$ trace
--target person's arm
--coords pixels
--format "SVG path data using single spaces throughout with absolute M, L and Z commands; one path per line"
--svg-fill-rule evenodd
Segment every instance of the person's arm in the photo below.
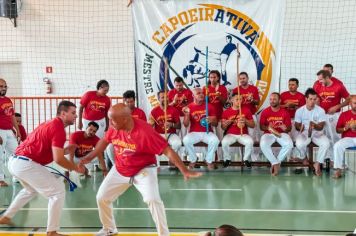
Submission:
M 100 139 L 100 140 L 95 147 L 96 148 L 81 159 L 80 163 L 85 164 L 90 163 L 94 158 L 98 156 L 104 152 L 109 143 L 108 143 L 104 138 Z
M 351 96 L 350 98 L 350 96 L 346 98 L 345 101 L 332 107 L 328 109 L 327 114 L 333 114 L 337 112 L 337 110 L 338 110 L 344 107 L 349 105 L 350 103 Z
M 246 120 L 245 123 L 246 121 L 246 126 L 249 128 L 254 128 L 255 127 L 255 123 L 253 119 L 248 120 L 247 118 Z
M 215 116 L 209 116 L 208 119 L 208 123 L 212 126 L 217 127 L 218 123 L 217 117 Z
M 82 130 L 83 126 L 82 120 L 82 116 L 84 108 L 82 105 L 80 105 L 78 115 L 78 129 L 81 130 Z
M 102 152 L 98 154 L 98 157 L 99 163 L 101 167 L 103 174 L 104 178 L 108 173 L 108 170 L 107 170 L 104 158 L 103 152 Z
M 188 107 L 184 107 L 182 110 L 184 114 L 183 125 L 186 127 L 188 127 L 190 123 L 190 111 Z
M 21 135 L 18 124 L 17 123 L 15 115 L 12 116 L 12 123 L 14 128 L 15 126 L 16 131 L 16 135 L 18 139 L 19 142 L 21 139 Z
M 346 123 L 344 127 L 337 127 L 336 129 L 337 133 L 343 134 L 341 133 L 345 132 L 351 128 L 351 127 L 350 123 Z
M 75 151 L 78 146 L 75 144 L 71 144 L 67 145 L 64 149 L 64 155 L 69 155 L 69 160 L 74 163 L 74 159 Z
M 190 178 L 196 178 L 201 176 L 203 174 L 201 173 L 188 170 L 176 152 L 174 152 L 172 148 L 168 146 L 164 149 L 163 153 L 180 171 L 183 175 L 185 180 L 187 180 Z
M 297 131 L 302 132 L 303 132 L 304 128 L 305 127 L 301 124 L 303 123 L 295 122 L 295 127 Z
M 84 167 L 80 164 L 75 164 L 72 162 L 66 159 L 64 155 L 64 149 L 62 148 L 52 146 L 53 159 L 56 163 L 62 167 L 71 171 L 73 170 L 79 173 L 84 173 Z
M 311 124 L 310 124 L 312 128 L 318 131 L 319 131 L 323 130 L 325 123 L 326 122 L 313 123 L 315 122 L 311 121 Z
M 235 120 L 226 119 L 222 119 L 221 122 L 221 127 L 223 130 L 227 130 L 234 121 Z

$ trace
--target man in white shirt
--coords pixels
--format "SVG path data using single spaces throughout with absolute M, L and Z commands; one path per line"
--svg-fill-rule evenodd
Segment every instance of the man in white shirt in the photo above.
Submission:
M 299 133 L 296 138 L 296 146 L 302 157 L 306 158 L 307 150 L 307 146 L 312 142 L 319 146 L 319 149 L 317 155 L 317 160 L 314 164 L 315 173 L 317 176 L 321 176 L 321 171 L 320 166 L 324 161 L 327 151 L 330 145 L 330 142 L 326 135 L 324 135 L 323 130 L 325 125 L 326 117 L 325 111 L 320 106 L 316 105 L 318 97 L 314 89 L 310 88 L 305 91 L 306 103 L 307 104 L 297 109 L 295 117 L 295 126 Z

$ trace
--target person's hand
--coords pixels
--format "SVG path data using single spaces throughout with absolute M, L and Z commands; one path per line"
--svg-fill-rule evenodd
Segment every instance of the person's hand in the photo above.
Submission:
M 22 141 L 21 140 L 21 133 L 20 132 L 16 132 L 16 137 L 18 142 Z
M 80 162 L 79 163 L 83 165 L 87 164 L 91 162 L 91 160 L 89 160 L 86 158 L 81 158 Z
M 185 182 L 186 181 L 192 178 L 197 178 L 203 175 L 202 174 L 201 172 L 190 171 L 192 170 L 186 169 L 187 170 L 182 173 L 184 177 Z
M 175 123 L 171 122 L 167 121 L 166 123 L 165 121 L 165 129 L 168 130 L 173 127 L 173 124 Z
M 242 117 L 238 119 L 237 122 L 237 126 L 240 128 L 244 128 L 246 124 L 246 119 L 243 117 Z
M 352 123 L 351 122 L 350 127 L 352 131 L 356 131 L 356 123 Z
M 331 115 L 336 113 L 339 108 L 338 105 L 336 105 L 328 109 L 327 114 L 331 114 Z
M 287 129 L 287 126 L 284 124 L 280 125 L 279 128 L 280 128 L 284 131 L 288 130 Z
M 227 119 L 229 120 L 224 120 L 223 123 L 224 126 L 228 126 L 234 122 L 233 120 Z
M 103 169 L 102 172 L 103 173 L 103 177 L 106 177 L 108 174 L 108 170 L 107 169 Z
M 315 126 L 318 124 L 314 123 L 316 122 L 310 121 L 310 126 L 309 124 L 310 129 L 315 129 Z
M 73 170 L 78 173 L 83 174 L 85 173 L 85 166 L 83 164 L 79 163 L 75 166 L 77 167 Z
M 190 114 L 190 110 L 189 107 L 184 107 L 183 106 L 182 111 L 185 115 L 189 115 Z

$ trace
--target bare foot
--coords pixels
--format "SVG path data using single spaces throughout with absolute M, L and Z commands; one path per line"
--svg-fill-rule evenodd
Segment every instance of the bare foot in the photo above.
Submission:
M 306 158 L 304 158 L 302 162 L 304 164 L 302 165 L 309 166 L 309 160 Z
M 278 164 L 274 164 L 276 165 L 273 165 L 272 169 L 273 168 L 272 176 L 277 176 L 279 171 L 280 165 Z
M 322 174 L 321 170 L 320 169 L 320 164 L 317 162 L 315 162 L 313 166 L 314 166 L 315 174 L 317 176 L 321 176 Z
M 10 218 L 3 216 L 1 217 L 0 218 L 0 225 L 11 225 L 9 226 L 14 225 Z
M 195 162 L 191 162 L 191 164 L 190 162 L 188 168 L 190 169 L 194 169 L 196 164 Z
M 47 236 L 70 236 L 68 235 L 58 233 L 55 231 L 50 231 L 52 232 L 47 232 Z
M 332 178 L 337 179 L 341 178 L 342 176 L 341 169 L 338 169 L 334 172 L 334 176 L 333 174 Z
M 0 187 L 8 187 L 8 184 L 4 181 L 0 181 Z
M 210 171 L 215 170 L 215 165 L 212 163 L 208 163 L 207 166 L 208 170 Z

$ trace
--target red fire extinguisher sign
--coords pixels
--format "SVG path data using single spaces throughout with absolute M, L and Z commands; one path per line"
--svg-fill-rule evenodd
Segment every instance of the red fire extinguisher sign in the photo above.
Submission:
M 52 66 L 46 66 L 46 73 L 49 74 L 53 73 L 53 69 Z

